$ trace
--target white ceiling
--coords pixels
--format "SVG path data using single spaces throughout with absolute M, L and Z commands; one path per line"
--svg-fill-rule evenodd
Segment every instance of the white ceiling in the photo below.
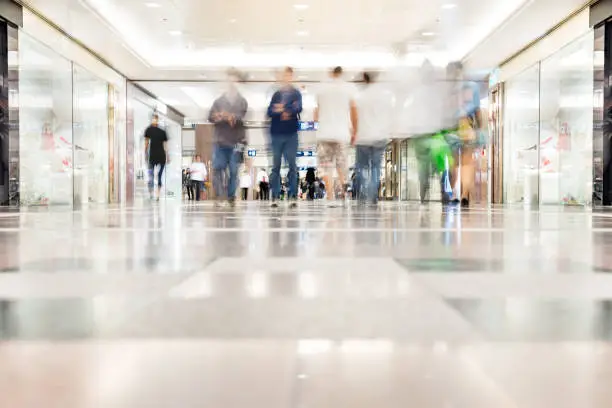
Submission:
M 357 0 L 235 0 L 224 2 L 213 0 L 25 0 L 26 3 L 103 57 L 131 79 L 165 79 L 186 80 L 201 79 L 201 71 L 235 66 L 252 69 L 265 69 L 289 64 L 303 69 L 320 70 L 337 64 L 357 69 L 368 67 L 388 68 L 403 64 L 420 64 L 424 55 L 441 64 L 464 56 L 526 0 L 435 0 L 381 0 L 377 2 Z

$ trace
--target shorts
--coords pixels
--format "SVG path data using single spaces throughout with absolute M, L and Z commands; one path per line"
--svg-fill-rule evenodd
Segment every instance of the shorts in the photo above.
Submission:
M 326 141 L 318 142 L 317 147 L 317 159 L 318 167 L 324 169 L 346 169 L 346 149 L 344 144 L 340 142 Z

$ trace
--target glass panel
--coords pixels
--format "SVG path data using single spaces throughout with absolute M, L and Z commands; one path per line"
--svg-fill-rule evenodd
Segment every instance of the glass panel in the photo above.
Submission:
M 505 95 L 504 134 L 503 143 L 504 203 L 538 203 L 538 171 L 539 109 L 539 65 L 537 64 L 506 82 Z
M 98 203 L 103 204 L 108 202 L 109 192 L 109 144 L 108 121 L 108 84 L 78 65 L 74 65 L 73 93 L 74 113 L 74 122 L 73 126 L 74 140 L 74 204 Z
M 19 124 L 20 134 L 20 181 L 21 203 L 27 205 L 56 204 L 73 205 L 73 183 L 72 170 L 73 156 L 72 133 L 72 64 L 21 31 L 19 35 L 19 94 L 20 120 Z
M 9 118 L 10 122 L 9 129 L 9 149 L 8 153 L 9 177 L 9 205 L 19 205 L 19 200 L 20 176 L 19 153 L 20 149 L 19 144 L 19 49 L 19 30 L 13 27 L 7 26 L 8 42 L 8 76 L 9 96 L 8 100 L 9 108 Z
M 563 48 L 541 63 L 540 126 L 540 203 L 545 204 L 589 204 L 592 199 L 592 163 L 593 141 L 592 135 L 593 107 L 593 34 L 592 32 Z
M 164 189 L 162 192 L 167 198 L 181 198 L 182 185 L 181 164 L 182 151 L 181 136 L 181 125 L 173 121 L 166 119 L 162 119 L 161 126 L 165 128 L 168 136 L 168 153 L 170 161 L 167 163 L 165 171 L 165 182 Z
M 408 200 L 408 175 L 407 177 L 408 171 L 408 140 L 401 141 L 400 162 L 401 169 L 400 174 L 400 180 L 401 200 L 404 201 Z
M 138 199 L 148 198 L 148 192 L 147 183 L 148 181 L 148 173 L 147 164 L 145 160 L 144 143 L 144 132 L 151 122 L 151 118 L 153 113 L 153 109 L 134 99 L 133 104 L 134 136 L 134 162 L 135 184 L 135 197 Z

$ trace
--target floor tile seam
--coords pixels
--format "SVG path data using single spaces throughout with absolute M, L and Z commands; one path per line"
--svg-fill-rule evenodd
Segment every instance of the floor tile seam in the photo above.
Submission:
M 408 274 L 412 280 L 420 286 L 424 294 L 429 294 L 432 301 L 439 304 L 444 309 L 457 318 L 469 327 L 471 332 L 476 336 L 478 341 L 488 341 L 488 339 L 485 332 L 481 330 L 472 323 L 447 301 L 442 294 L 437 291 L 427 283 L 422 281 L 417 275 L 413 277 L 409 270 L 400 263 L 397 258 L 393 258 L 394 262 Z
M 173 287 L 177 286 L 201 271 L 192 271 L 185 276 L 184 278 L 161 291 L 153 297 L 147 302 L 145 302 L 127 313 L 123 313 L 120 319 L 117 319 L 109 323 L 105 329 L 105 333 L 96 333 L 96 336 L 103 337 L 107 337 L 108 334 L 116 330 L 118 330 L 128 322 L 132 317 L 134 315 L 166 300 L 170 299 L 169 294 Z M 206 261 L 206 267 L 217 258 L 212 257 Z

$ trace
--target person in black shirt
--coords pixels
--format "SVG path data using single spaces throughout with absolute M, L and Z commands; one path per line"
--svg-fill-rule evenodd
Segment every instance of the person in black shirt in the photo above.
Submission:
M 159 127 L 159 116 L 153 113 L 151 125 L 146 129 L 144 134 L 145 140 L 145 157 L 148 157 L 149 173 L 149 191 L 151 199 L 153 199 L 153 195 L 155 180 L 155 168 L 159 166 L 158 175 L 157 192 L 156 199 L 159 201 L 162 184 L 162 178 L 164 169 L 167 162 L 167 145 L 168 137 L 166 131 Z

